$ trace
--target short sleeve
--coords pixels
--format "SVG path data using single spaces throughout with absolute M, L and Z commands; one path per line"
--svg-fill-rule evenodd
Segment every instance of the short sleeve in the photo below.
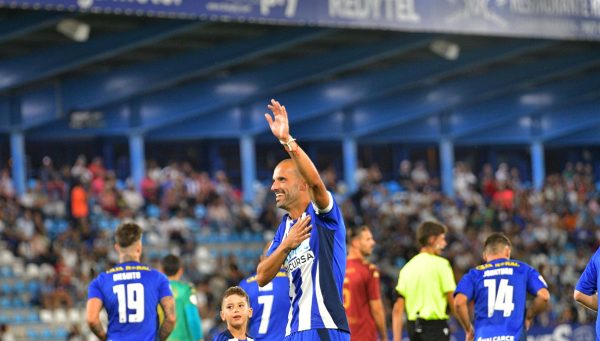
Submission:
M 380 276 L 379 271 L 375 265 L 371 264 L 369 266 L 369 277 L 367 285 L 367 292 L 369 300 L 376 300 L 380 299 Z
M 311 203 L 316 214 L 321 215 L 326 214 L 330 212 L 334 206 L 335 201 L 331 193 L 332 192 L 327 191 L 327 192 L 329 199 L 329 203 L 327 207 L 323 209 L 319 209 L 315 203 L 313 202 L 311 202 Z
M 456 288 L 456 283 L 455 281 L 453 272 L 449 262 L 448 261 L 444 259 L 443 265 L 441 266 L 440 273 L 441 287 L 444 293 L 453 292 Z
M 167 278 L 164 274 L 156 272 L 158 273 L 159 282 L 158 287 L 158 294 L 159 300 L 165 297 L 172 296 L 173 296 L 168 279 Z
M 402 269 L 399 273 L 397 286 L 396 287 L 396 292 L 400 295 L 404 297 L 405 296 L 406 288 L 406 281 L 403 280 L 402 271 Z
M 528 273 L 527 286 L 527 291 L 532 295 L 536 295 L 539 290 L 543 288 L 547 288 L 547 285 L 545 281 L 539 272 L 532 267 L 529 267 Z
M 594 295 L 597 291 L 597 278 L 598 274 L 597 270 L 596 261 L 600 248 L 590 260 L 587 265 L 584 271 L 578 281 L 575 289 L 580 292 L 587 295 Z
M 272 242 L 268 249 L 266 253 L 266 256 L 270 256 L 279 246 L 281 242 L 282 238 L 282 229 L 280 228 L 278 228 L 277 232 L 276 232 Z
M 459 282 L 457 286 L 455 291 L 454 296 L 456 296 L 456 294 L 460 293 L 464 294 L 467 298 L 469 300 L 473 299 L 474 295 L 474 270 L 472 270 L 465 274 Z
M 88 289 L 88 300 L 92 298 L 97 298 L 103 301 L 104 297 L 100 287 L 100 277 L 98 277 L 95 279 L 89 284 Z

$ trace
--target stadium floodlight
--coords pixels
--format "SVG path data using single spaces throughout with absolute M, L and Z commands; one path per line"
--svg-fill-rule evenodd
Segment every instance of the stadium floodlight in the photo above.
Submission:
M 431 51 L 439 56 L 444 58 L 448 60 L 455 60 L 459 58 L 460 52 L 460 47 L 458 44 L 445 40 L 438 39 L 433 41 L 430 45 L 429 48 Z
M 90 25 L 86 23 L 73 19 L 64 19 L 59 22 L 56 27 L 57 31 L 63 34 L 69 38 L 77 42 L 84 42 L 88 40 L 90 32 Z

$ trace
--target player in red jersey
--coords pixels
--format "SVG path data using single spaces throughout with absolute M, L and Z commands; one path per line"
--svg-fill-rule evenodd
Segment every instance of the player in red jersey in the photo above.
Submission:
M 377 334 L 379 333 L 379 340 L 386 341 L 388 340 L 384 309 L 380 295 L 380 278 L 377 267 L 368 261 L 367 257 L 371 255 L 375 242 L 368 226 L 356 226 L 348 229 L 348 252 L 346 273 L 343 286 L 344 306 L 349 323 L 352 341 L 373 341 L 378 340 Z

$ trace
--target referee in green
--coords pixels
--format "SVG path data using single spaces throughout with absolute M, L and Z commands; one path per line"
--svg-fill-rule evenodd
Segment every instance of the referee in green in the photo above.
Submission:
M 414 257 L 401 269 L 396 289 L 398 296 L 393 308 L 392 323 L 393 341 L 402 341 L 403 316 L 406 309 L 408 324 L 408 334 L 411 341 L 445 341 L 450 340 L 447 309 L 449 305 L 453 310 L 453 295 L 456 285 L 452 269 L 448 260 L 440 256 L 447 243 L 445 239 L 447 227 L 437 222 L 427 221 L 419 226 L 416 233 L 417 240 L 421 247 L 420 252 Z

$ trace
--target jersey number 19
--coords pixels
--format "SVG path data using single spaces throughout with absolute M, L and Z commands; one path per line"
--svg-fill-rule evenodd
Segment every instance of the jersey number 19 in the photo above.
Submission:
M 491 318 L 496 310 L 503 311 L 503 317 L 509 317 L 514 309 L 513 292 L 514 287 L 508 284 L 508 279 L 500 279 L 498 282 L 493 279 L 484 279 L 484 285 L 488 290 L 488 317 Z
M 144 286 L 140 283 L 130 283 L 126 285 L 124 284 L 117 285 L 113 287 L 113 291 L 117 296 L 118 303 L 119 321 L 121 323 L 138 323 L 144 321 Z M 127 310 L 133 310 L 134 312 L 130 314 L 127 314 Z

